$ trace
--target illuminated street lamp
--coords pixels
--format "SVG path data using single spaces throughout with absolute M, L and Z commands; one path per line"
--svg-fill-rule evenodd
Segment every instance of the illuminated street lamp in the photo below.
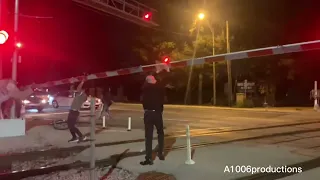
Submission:
M 198 16 L 199 19 L 202 20 L 205 18 L 205 14 L 203 13 L 199 13 Z

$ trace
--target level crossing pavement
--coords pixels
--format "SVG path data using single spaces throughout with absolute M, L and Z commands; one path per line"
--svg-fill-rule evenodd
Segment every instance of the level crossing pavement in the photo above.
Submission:
M 185 149 L 169 152 L 165 162 L 155 161 L 155 165 L 150 167 L 142 167 L 138 165 L 138 161 L 144 158 L 143 154 L 122 159 L 117 166 L 139 173 L 151 171 L 159 171 L 175 175 L 179 179 L 202 177 L 201 179 L 235 179 L 252 175 L 247 173 L 223 173 L 225 165 L 249 165 L 258 167 L 271 165 L 278 166 L 308 161 L 317 157 L 320 151 L 320 141 L 318 112 L 309 111 L 288 111 L 242 110 L 220 109 L 201 107 L 166 107 L 164 114 L 164 121 L 166 126 L 165 133 L 170 135 L 166 140 L 166 146 L 181 146 L 186 144 L 185 129 L 186 125 L 190 125 L 191 131 L 191 143 L 195 146 L 200 143 L 205 143 L 205 146 L 194 147 L 195 151 L 193 157 L 196 162 L 195 166 L 188 166 L 184 164 L 186 156 Z M 112 142 L 144 138 L 142 117 L 144 113 L 139 105 L 120 105 L 112 107 L 111 112 L 114 119 L 107 122 L 110 127 L 97 133 L 97 143 Z M 69 131 L 58 131 L 49 126 L 45 127 L 38 127 L 31 129 L 23 140 L 17 138 L 11 139 L 8 146 L 25 144 L 26 146 L 31 144 L 49 147 L 66 147 L 73 146 L 64 141 Z M 97 156 L 101 159 L 124 151 L 129 148 L 129 154 L 143 151 L 143 142 L 104 147 L 97 147 Z M 40 121 L 67 117 L 67 111 L 62 109 L 57 111 L 48 110 L 43 113 L 31 113 L 26 116 Z M 319 175 L 313 170 L 292 176 L 283 176 L 279 178 L 293 178 L 302 176 L 312 180 Z M 88 160 L 88 149 L 75 156 L 72 160 Z M 89 123 L 89 111 L 83 111 L 80 121 Z M 132 117 L 132 131 L 126 131 L 128 117 Z M 83 132 L 89 132 L 89 127 L 81 127 Z M 257 138 L 250 139 L 250 137 L 268 136 Z M 6 141 L 0 140 L 5 147 Z M 32 133 L 36 138 L 31 138 Z M 317 165 L 311 168 L 316 169 Z M 275 136 L 268 137 L 270 134 Z

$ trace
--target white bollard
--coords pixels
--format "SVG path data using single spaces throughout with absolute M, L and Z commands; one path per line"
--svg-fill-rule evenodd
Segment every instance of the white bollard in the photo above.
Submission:
M 190 129 L 188 124 L 186 130 L 187 147 L 187 161 L 186 159 L 185 164 L 190 165 L 196 164 L 194 163 L 196 162 L 192 160 L 191 153 L 191 148 L 190 133 Z
M 314 84 L 314 110 L 318 111 L 317 110 L 319 109 L 318 98 L 318 92 L 317 85 L 317 81 L 315 81 Z
M 106 123 L 105 119 L 106 119 L 104 115 L 103 117 L 103 121 L 102 124 L 103 122 L 103 127 L 101 128 L 105 129 L 106 127 Z
M 128 127 L 127 131 L 131 131 L 131 117 L 129 117 L 128 120 Z

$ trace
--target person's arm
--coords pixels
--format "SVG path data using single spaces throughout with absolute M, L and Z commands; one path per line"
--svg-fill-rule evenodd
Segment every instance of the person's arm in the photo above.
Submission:
M 171 84 L 170 86 L 170 81 L 171 73 L 169 72 L 167 72 L 163 70 L 164 71 L 162 71 L 157 74 L 156 75 L 157 79 L 159 82 L 159 83 L 162 87 L 171 89 L 174 88 Z
M 86 80 L 82 80 L 79 85 L 78 85 L 76 90 L 77 92 L 81 92 L 83 85 L 85 81 Z

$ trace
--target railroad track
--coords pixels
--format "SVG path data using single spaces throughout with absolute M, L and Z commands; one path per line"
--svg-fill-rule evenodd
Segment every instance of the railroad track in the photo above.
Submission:
M 75 162 L 73 163 L 53 166 L 45 167 L 40 167 L 36 169 L 25 170 L 21 171 L 7 172 L 0 174 L 0 179 L 19 179 L 32 176 L 40 175 L 58 171 L 67 170 L 75 168 L 88 168 L 88 162 Z M 241 142 L 245 141 L 262 139 L 283 136 L 296 135 L 305 133 L 316 132 L 320 131 L 320 128 L 313 128 L 311 129 L 307 129 L 292 131 L 277 133 L 272 133 L 264 135 L 247 137 L 243 138 L 238 138 L 224 141 L 216 142 L 212 142 L 200 143 L 192 144 L 192 148 L 198 148 L 215 145 L 225 144 L 237 142 Z M 115 166 L 119 160 L 126 158 L 143 155 L 146 152 L 142 152 L 128 152 L 114 155 L 106 159 L 100 160 L 96 162 L 97 166 L 107 166 L 111 165 Z M 229 130 L 212 132 L 212 134 L 216 133 L 231 132 L 236 132 L 249 130 L 266 129 L 284 127 L 304 125 L 320 123 L 318 120 L 313 122 L 309 122 L 288 124 L 284 125 L 271 126 L 252 128 L 233 130 Z M 108 146 L 138 142 L 143 142 L 145 139 L 136 139 L 138 140 L 124 141 L 120 142 L 108 143 L 97 144 L 97 147 Z M 164 150 L 169 151 L 185 150 L 187 146 L 181 145 L 179 146 L 168 147 Z M 22 157 L 23 155 L 14 154 L 10 156 Z M 65 152 L 71 151 L 75 151 L 70 149 L 66 149 Z M 168 136 L 165 138 L 171 138 L 177 136 Z M 5 157 L 1 157 L 0 159 L 2 162 Z M 84 146 L 83 149 L 88 148 L 87 146 Z M 49 150 L 45 152 L 53 151 L 54 150 Z

